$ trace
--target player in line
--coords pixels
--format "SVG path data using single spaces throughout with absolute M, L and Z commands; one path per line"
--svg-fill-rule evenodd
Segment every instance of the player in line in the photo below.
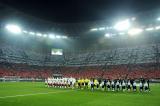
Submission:
M 76 83 L 77 81 L 78 88 L 81 89 L 86 89 L 91 88 L 92 92 L 96 87 L 96 89 L 100 89 L 100 88 L 105 91 L 110 91 L 110 90 L 114 91 L 118 91 L 122 90 L 123 92 L 127 90 L 128 91 L 130 92 L 132 89 L 135 93 L 137 90 L 138 83 L 137 85 L 136 81 L 132 80 L 133 83 L 131 85 L 131 81 L 129 80 L 125 82 L 125 80 L 114 80 L 110 81 L 109 79 L 107 80 L 103 80 L 101 81 L 96 79 L 92 79 L 90 80 L 86 78 L 87 79 L 78 79 L 76 82 L 76 79 L 71 77 L 72 78 L 60 78 L 62 79 L 54 78 L 49 78 L 45 80 L 45 86 L 57 88 L 72 88 L 72 89 L 76 88 Z M 143 84 L 141 80 L 140 81 L 139 86 L 139 90 L 140 92 L 145 91 L 145 92 L 150 91 L 149 88 L 148 80 L 147 82 L 146 80 Z

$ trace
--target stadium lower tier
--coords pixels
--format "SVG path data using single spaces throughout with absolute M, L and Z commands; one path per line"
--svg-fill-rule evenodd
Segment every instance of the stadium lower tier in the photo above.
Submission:
M 92 66 L 74 67 L 51 67 L 33 66 L 29 66 L 25 64 L 15 64 L 1 63 L 0 66 L 0 76 L 1 78 L 5 76 L 18 76 L 22 78 L 44 78 L 53 77 L 54 74 L 59 74 L 63 76 L 61 77 L 65 77 L 84 78 L 96 78 L 115 79 L 127 79 L 125 78 L 135 79 L 142 78 L 140 77 L 151 79 L 156 79 L 160 78 L 160 72 L 159 68 L 155 67 L 159 65 L 151 64 L 142 64 L 126 65 L 108 66 Z

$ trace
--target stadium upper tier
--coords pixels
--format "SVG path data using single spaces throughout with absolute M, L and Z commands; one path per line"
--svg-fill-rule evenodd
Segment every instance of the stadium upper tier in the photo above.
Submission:
M 0 45 L 0 60 L 1 62 L 16 63 L 26 63 L 30 65 L 47 66 L 88 66 L 107 65 L 113 65 L 130 64 L 149 63 L 159 63 L 160 59 L 159 57 L 160 51 L 160 44 L 147 44 L 149 45 L 144 45 L 138 46 L 113 49 L 101 50 L 94 51 L 72 52 L 64 52 L 62 56 L 58 56 L 49 54 L 43 54 L 18 48 L 15 47 L 10 45 Z

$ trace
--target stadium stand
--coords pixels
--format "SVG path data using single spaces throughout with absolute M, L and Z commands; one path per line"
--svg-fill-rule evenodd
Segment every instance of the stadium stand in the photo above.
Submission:
M 25 78 L 46 78 L 54 74 L 55 73 L 59 73 L 66 77 L 85 78 L 97 78 L 120 79 L 129 78 L 131 79 L 144 77 L 145 78 L 160 78 L 160 74 L 159 67 L 159 59 L 157 55 L 159 55 L 160 51 L 160 44 L 151 44 L 149 45 L 132 47 L 128 48 L 120 48 L 108 50 L 95 51 L 75 53 L 74 52 L 70 53 L 65 53 L 65 55 L 63 56 L 59 56 L 45 55 L 31 51 L 27 51 L 14 47 L 6 45 L 1 45 L 0 48 L 0 60 L 1 64 L 0 73 L 0 77 L 7 76 L 19 76 Z M 59 67 L 58 69 L 55 67 Z

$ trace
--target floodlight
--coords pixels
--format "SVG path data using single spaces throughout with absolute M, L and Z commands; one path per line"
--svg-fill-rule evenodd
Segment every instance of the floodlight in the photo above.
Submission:
M 155 29 L 152 27 L 144 29 L 147 31 L 151 31 Z
M 121 31 L 127 30 L 130 26 L 130 23 L 128 19 L 117 23 L 114 27 L 116 30 Z
M 105 27 L 101 27 L 99 28 L 97 29 L 99 30 L 105 30 Z
M 55 35 L 53 34 L 49 34 L 49 38 L 54 39 L 55 37 Z
M 158 20 L 159 21 L 160 21 L 160 17 L 156 19 Z
M 99 29 L 95 28 L 92 28 L 91 31 L 97 31 Z
M 106 32 L 105 37 L 109 37 L 107 38 L 111 37 L 111 34 L 107 33 Z
M 21 33 L 21 28 L 18 26 L 13 24 L 9 24 L 5 26 L 6 29 L 11 32 L 16 34 Z
M 40 33 L 36 33 L 37 36 L 42 36 L 42 34 Z
M 35 35 L 35 32 L 29 32 L 30 35 Z
M 142 31 L 143 33 L 143 29 L 135 28 L 130 30 L 129 29 L 128 34 L 132 36 L 133 35 L 137 35 L 141 33 Z
M 60 35 L 56 35 L 56 38 L 60 39 L 62 37 Z
M 160 26 L 156 26 L 155 28 L 156 30 L 160 29 Z

